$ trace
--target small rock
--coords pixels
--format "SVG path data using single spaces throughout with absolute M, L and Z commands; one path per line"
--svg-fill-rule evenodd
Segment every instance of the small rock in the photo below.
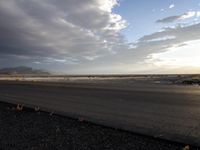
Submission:
M 78 120 L 78 121 L 83 122 L 85 119 L 83 117 L 79 117 Z
M 184 147 L 183 150 L 189 150 L 190 148 L 190 146 L 188 145 Z
M 22 105 L 18 104 L 16 108 L 16 111 L 22 111 L 23 110 L 23 106 L 25 105 Z
M 34 108 L 37 113 L 40 109 L 38 106 Z

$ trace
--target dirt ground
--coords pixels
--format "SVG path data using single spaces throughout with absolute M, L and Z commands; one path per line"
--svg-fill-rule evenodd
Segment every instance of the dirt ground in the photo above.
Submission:
M 181 150 L 187 144 L 181 144 L 149 137 L 115 129 L 105 127 L 86 122 L 81 118 L 78 120 L 57 115 L 52 114 L 45 112 L 36 111 L 25 107 L 22 111 L 17 110 L 15 105 L 4 103 L 0 103 L 0 149 L 5 150 L 20 150 L 24 149 L 29 150 L 71 150 L 133 150 Z M 190 150 L 195 150 L 198 148 L 190 147 Z

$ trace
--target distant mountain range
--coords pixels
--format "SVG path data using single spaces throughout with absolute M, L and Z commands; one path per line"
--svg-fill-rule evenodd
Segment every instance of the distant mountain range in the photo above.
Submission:
M 0 74 L 13 75 L 47 75 L 51 73 L 48 72 L 43 70 L 35 69 L 34 69 L 30 67 L 20 66 L 21 67 L 9 68 L 4 68 L 0 69 Z

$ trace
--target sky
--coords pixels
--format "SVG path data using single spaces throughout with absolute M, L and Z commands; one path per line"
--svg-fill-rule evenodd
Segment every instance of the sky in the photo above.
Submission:
M 25 66 L 48 70 L 54 73 L 75 74 L 149 74 L 200 73 L 200 0 L 103 0 L 9 0 L 0 0 L 0 68 L 10 67 Z

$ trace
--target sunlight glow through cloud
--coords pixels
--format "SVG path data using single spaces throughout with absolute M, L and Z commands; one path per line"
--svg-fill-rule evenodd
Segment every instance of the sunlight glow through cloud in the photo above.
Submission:
M 175 47 L 177 46 L 172 47 L 167 51 L 162 53 L 152 54 L 151 55 L 151 62 L 155 65 L 159 67 L 164 67 L 164 68 L 168 67 L 172 68 L 183 67 L 193 67 L 200 68 L 200 49 L 199 51 L 200 44 L 200 40 L 195 40 L 197 41 L 192 41 L 184 43 L 185 44 L 181 47 Z

